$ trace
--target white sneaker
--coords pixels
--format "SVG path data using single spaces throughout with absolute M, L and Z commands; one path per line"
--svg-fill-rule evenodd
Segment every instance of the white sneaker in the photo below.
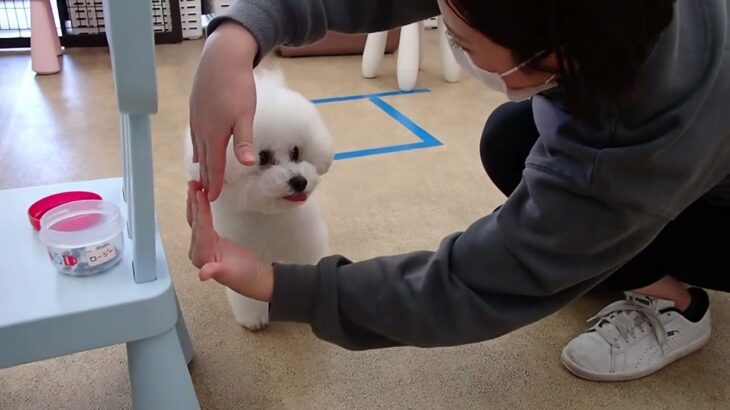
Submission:
M 569 371 L 581 378 L 598 381 L 620 381 L 631 380 L 646 376 L 659 370 L 674 361 L 699 349 L 707 343 L 711 334 L 709 306 L 702 320 L 695 323 L 688 320 L 674 308 L 674 302 L 626 292 L 626 299 L 609 305 L 588 321 L 599 320 L 594 326 L 568 343 L 563 350 L 561 357 L 562 362 Z

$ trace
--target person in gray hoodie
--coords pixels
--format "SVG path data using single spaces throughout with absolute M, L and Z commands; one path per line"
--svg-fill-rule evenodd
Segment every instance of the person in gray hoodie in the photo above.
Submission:
M 597 313 L 595 325 L 569 342 L 561 354 L 562 363 L 577 376 L 595 380 L 627 380 L 645 376 L 702 347 L 711 335 L 708 289 L 730 292 L 730 258 L 726 257 L 730 227 L 730 10 L 728 0 L 625 0 L 601 1 L 512 0 L 240 0 L 213 20 L 193 86 L 190 121 L 202 182 L 189 185 L 188 214 L 192 230 L 190 257 L 202 280 L 214 279 L 249 297 L 270 302 L 271 320 L 307 322 L 318 337 L 352 350 L 404 346 L 450 346 L 490 340 L 541 319 L 598 286 L 625 291 L 625 297 Z M 495 110 L 485 124 L 480 155 L 487 174 L 508 197 L 503 206 L 443 240 L 436 251 L 417 251 L 354 262 L 340 255 L 329 256 L 313 266 L 261 263 L 247 250 L 216 234 L 212 227 L 209 202 L 216 199 L 221 189 L 226 147 L 232 136 L 239 162 L 257 167 L 250 128 L 255 110 L 253 69 L 276 45 L 304 45 L 322 38 L 328 30 L 350 33 L 382 31 L 437 15 L 443 16 L 453 53 L 464 69 L 511 100 Z

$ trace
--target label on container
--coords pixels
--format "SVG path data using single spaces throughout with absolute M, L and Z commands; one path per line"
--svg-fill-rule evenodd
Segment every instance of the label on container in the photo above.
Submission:
M 86 250 L 86 255 L 89 267 L 92 267 L 100 265 L 105 263 L 113 259 L 117 256 L 117 250 L 112 244 L 108 244 L 98 249 L 90 250 Z

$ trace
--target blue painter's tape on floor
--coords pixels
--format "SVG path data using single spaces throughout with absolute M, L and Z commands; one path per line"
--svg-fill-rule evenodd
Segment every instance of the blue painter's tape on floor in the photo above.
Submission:
M 369 99 L 373 97 L 383 97 L 403 95 L 419 94 L 421 93 L 430 92 L 430 89 L 426 88 L 421 88 L 408 91 L 393 91 L 374 93 L 353 95 L 347 96 L 323 98 L 311 100 L 314 104 L 324 104 L 360 100 L 365 99 Z
M 419 138 L 419 142 L 372 148 L 336 153 L 333 160 L 341 160 L 376 155 L 428 148 L 443 145 L 439 140 L 399 111 L 394 107 L 383 100 L 382 97 L 416 94 L 430 92 L 430 89 L 425 88 L 421 88 L 410 91 L 394 91 L 326 98 L 311 100 L 314 104 L 323 104 L 361 100 L 366 99 L 372 103 Z
M 438 146 L 443 144 L 440 141 L 399 111 L 397 109 L 378 97 L 373 97 L 369 100 L 394 119 L 417 136 L 422 142 L 428 146 Z
M 426 145 L 422 142 L 389 146 L 374 148 L 364 149 L 353 151 L 335 153 L 334 160 L 341 160 L 361 157 L 384 154 L 406 151 L 430 147 L 432 145 Z

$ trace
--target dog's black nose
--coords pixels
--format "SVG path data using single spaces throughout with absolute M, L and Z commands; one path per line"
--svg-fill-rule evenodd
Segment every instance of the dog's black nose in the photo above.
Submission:
M 306 178 L 300 175 L 298 175 L 293 177 L 289 180 L 289 184 L 294 191 L 297 192 L 303 192 L 306 188 L 308 182 Z

